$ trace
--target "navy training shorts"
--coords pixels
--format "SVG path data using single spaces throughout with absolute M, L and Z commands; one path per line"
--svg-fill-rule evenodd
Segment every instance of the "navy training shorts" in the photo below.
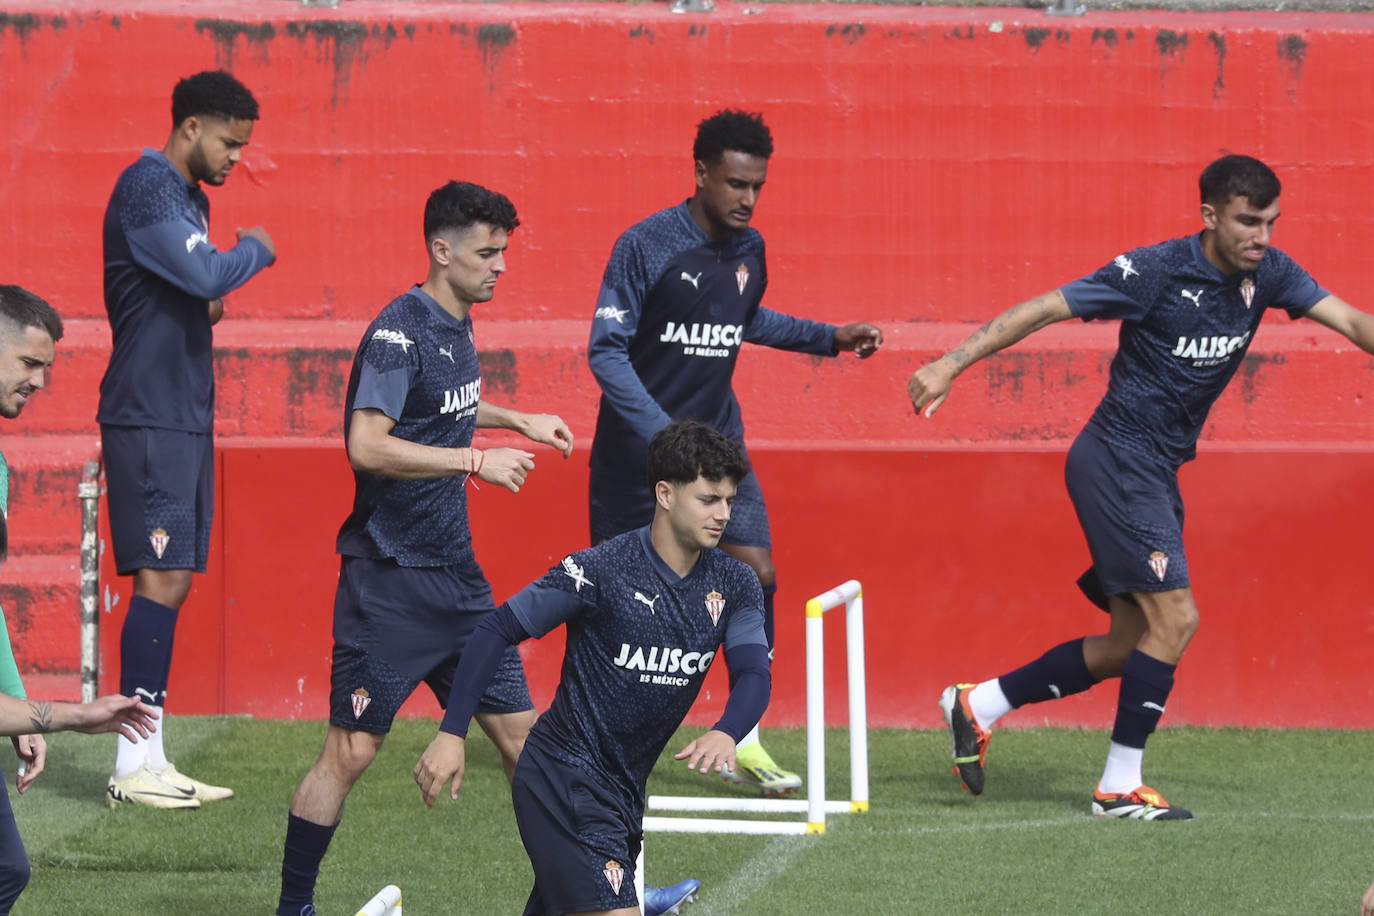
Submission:
M 1078 435 L 1067 456 L 1065 479 L 1094 563 L 1077 582 L 1087 597 L 1105 611 L 1108 607 L 1108 597 L 1187 588 L 1190 583 L 1183 541 L 1184 508 L 1174 470 L 1103 441 L 1086 430 Z
M 342 560 L 335 605 L 333 658 L 331 667 L 330 724 L 346 729 L 385 735 L 402 705 L 421 682 L 427 683 L 442 707 L 446 706 L 454 674 L 468 637 L 487 614 L 494 610 L 489 585 L 475 564 L 439 567 L 401 567 L 393 561 L 345 556 Z M 480 713 L 506 714 L 532 710 L 533 706 L 518 650 L 511 646 L 476 709 Z
M 545 916 L 638 907 L 634 868 L 642 844 L 641 819 L 624 810 L 613 793 L 586 768 L 562 761 L 527 741 L 512 779 L 512 801 L 519 831 L 534 872 L 534 885 L 524 912 L 526 916 Z
M 214 452 L 212 435 L 156 428 L 102 425 L 102 453 L 106 476 L 111 540 L 118 574 L 130 575 L 140 569 L 183 569 L 205 572 L 214 507 Z

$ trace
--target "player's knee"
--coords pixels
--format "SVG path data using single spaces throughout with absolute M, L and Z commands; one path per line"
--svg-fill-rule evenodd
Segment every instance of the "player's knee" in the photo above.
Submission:
M 134 574 L 134 593 L 170 608 L 179 609 L 186 599 L 192 586 L 193 577 L 191 570 L 164 570 L 140 569 Z
M 384 737 L 365 732 L 339 730 L 329 736 L 321 762 L 335 773 L 335 777 L 351 785 L 359 778 L 375 758 Z

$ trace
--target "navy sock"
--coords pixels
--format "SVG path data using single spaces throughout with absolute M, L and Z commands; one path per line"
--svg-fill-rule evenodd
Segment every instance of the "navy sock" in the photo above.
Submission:
M 140 696 L 145 702 L 160 706 L 164 704 L 174 631 L 178 614 L 177 610 L 136 594 L 131 600 L 121 634 L 121 655 L 120 692 L 127 696 Z
M 764 631 L 770 658 L 772 657 L 774 645 L 774 597 L 778 587 L 774 584 L 763 587 L 763 601 Z
M 282 885 L 277 916 L 298 916 L 302 907 L 313 903 L 313 895 L 321 862 L 330 844 L 337 825 L 325 826 L 314 823 L 289 813 L 282 868 Z
M 1049 650 L 1039 658 L 999 678 L 999 686 L 1014 709 L 1032 703 L 1056 699 L 1085 691 L 1097 682 L 1088 670 L 1083 653 L 1084 637 L 1060 644 Z
M 1112 741 L 1127 747 L 1143 749 L 1150 734 L 1154 731 L 1163 712 L 1174 681 L 1175 666 L 1149 656 L 1137 649 L 1132 652 L 1124 667 L 1112 737 Z

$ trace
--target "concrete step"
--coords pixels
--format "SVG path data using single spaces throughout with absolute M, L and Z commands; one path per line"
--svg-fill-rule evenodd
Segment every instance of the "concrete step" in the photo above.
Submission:
M 738 363 L 735 382 L 752 443 L 845 443 L 858 447 L 955 448 L 1063 441 L 1077 433 L 1104 391 L 1118 325 L 1068 322 L 1049 328 L 966 372 L 934 423 L 916 422 L 905 394 L 906 381 L 915 369 L 961 342 L 976 326 L 965 323 L 884 323 L 884 349 L 871 360 L 824 359 L 750 346 Z M 1374 446 L 1367 396 L 1374 394 L 1374 360 L 1337 335 L 1309 321 L 1290 322 L 1278 317 L 1263 326 L 1237 378 L 1215 410 L 1203 438 L 1227 443 Z M 225 444 L 238 437 L 260 440 L 339 437 L 347 376 L 363 323 L 326 320 L 226 320 L 216 329 L 217 434 Z M 569 320 L 507 321 L 478 319 L 477 341 L 485 369 L 483 396 L 496 403 L 561 414 L 585 444 L 594 427 L 599 390 L 585 362 L 586 322 Z M 20 423 L 7 425 L 7 435 L 93 435 L 99 382 L 108 358 L 108 332 L 102 321 L 73 321 L 62 345 L 51 389 L 33 400 Z
M 4 608 L 16 659 L 22 674 L 80 675 L 80 571 L 79 558 L 74 551 L 70 554 L 37 554 L 12 556 L 0 571 L 0 603 Z

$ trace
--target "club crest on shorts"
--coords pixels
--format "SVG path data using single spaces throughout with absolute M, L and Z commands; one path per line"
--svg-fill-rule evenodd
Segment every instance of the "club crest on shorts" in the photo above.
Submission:
M 371 703 L 370 693 L 364 687 L 359 687 L 350 695 L 350 699 L 355 719 L 359 719 Z
M 1254 298 L 1256 287 L 1252 278 L 1246 276 L 1240 284 L 1239 288 L 1242 298 L 1247 309 L 1251 307 Z
M 718 625 L 718 621 L 725 607 L 725 601 L 723 595 L 717 591 L 713 590 L 706 596 L 705 603 L 705 607 L 712 620 L 713 626 Z
M 620 895 L 624 874 L 624 869 L 619 863 L 614 860 L 608 860 L 603 869 L 603 873 L 615 894 Z
M 158 527 L 153 530 L 150 534 L 149 540 L 157 558 L 161 560 L 168 545 L 170 538 L 165 529 Z
M 1168 563 L 1168 559 L 1167 555 L 1160 551 L 1156 550 L 1150 554 L 1148 561 L 1150 568 L 1161 582 L 1164 580 Z
M 749 279 L 749 270 L 746 264 L 740 264 L 736 270 L 736 279 L 739 292 L 742 296 L 744 292 Z

